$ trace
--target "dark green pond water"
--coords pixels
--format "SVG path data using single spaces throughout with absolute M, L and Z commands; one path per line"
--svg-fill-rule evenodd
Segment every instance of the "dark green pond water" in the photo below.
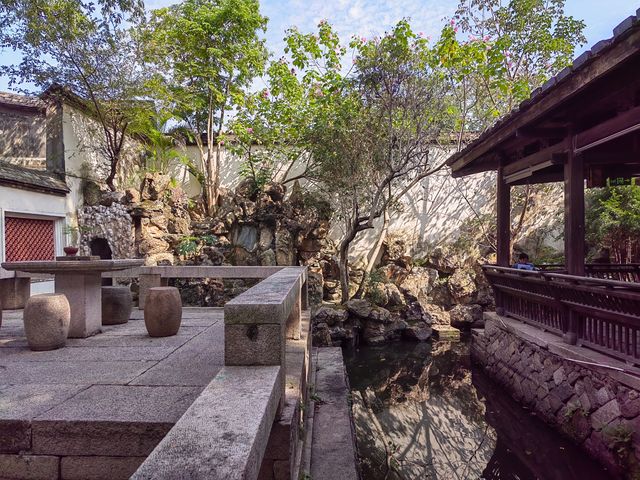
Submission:
M 361 347 L 344 351 L 351 389 L 362 476 L 364 480 L 406 479 L 568 480 L 611 479 L 607 472 L 578 448 L 546 425 L 533 414 L 519 406 L 511 397 L 479 371 L 470 367 L 468 340 L 457 343 L 442 342 L 410 343 L 401 342 L 379 347 Z

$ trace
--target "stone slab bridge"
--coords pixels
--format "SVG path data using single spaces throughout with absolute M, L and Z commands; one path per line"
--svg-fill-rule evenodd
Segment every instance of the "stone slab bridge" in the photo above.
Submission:
M 311 354 L 307 300 L 307 272 L 305 267 L 145 267 L 103 275 L 113 277 L 140 277 L 142 303 L 148 288 L 165 283 L 167 278 L 251 278 L 263 280 L 220 308 L 184 308 L 182 327 L 176 337 L 152 338 L 146 334 L 141 310 L 135 310 L 128 324 L 103 327 L 102 333 L 83 339 L 69 339 L 66 348 L 45 352 L 32 352 L 26 346 L 20 310 L 5 311 L 0 333 L 0 476 L 11 478 L 54 478 L 77 479 L 101 478 L 170 479 L 292 479 L 304 470 L 303 437 Z

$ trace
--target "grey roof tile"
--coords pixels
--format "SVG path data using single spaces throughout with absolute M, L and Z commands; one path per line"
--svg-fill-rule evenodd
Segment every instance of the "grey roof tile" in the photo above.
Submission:
M 0 92 L 0 104 L 30 108 L 45 109 L 45 103 L 39 98 L 34 96 L 24 95 L 17 94 L 8 92 Z
M 50 172 L 34 170 L 11 164 L 4 161 L 0 161 L 0 184 L 20 188 L 44 191 L 59 195 L 64 195 L 70 191 L 69 188 L 65 182 Z
M 613 33 L 614 37 L 618 37 L 633 26 L 637 20 L 637 16 L 630 16 L 626 18 L 615 27 L 614 26 Z

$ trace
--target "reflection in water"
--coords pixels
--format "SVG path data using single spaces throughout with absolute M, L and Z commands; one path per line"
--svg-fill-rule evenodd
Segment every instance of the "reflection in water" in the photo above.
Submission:
M 366 480 L 405 479 L 569 480 L 606 479 L 611 478 L 581 451 L 517 404 L 503 391 L 478 371 L 471 371 L 467 341 L 459 343 L 440 342 L 428 343 L 398 343 L 377 347 L 366 347 L 344 352 L 351 386 L 362 477 Z

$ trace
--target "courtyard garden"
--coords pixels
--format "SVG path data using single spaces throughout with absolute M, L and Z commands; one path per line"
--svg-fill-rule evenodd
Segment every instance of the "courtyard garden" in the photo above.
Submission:
M 17 478 L 385 478 L 635 478 L 638 474 L 640 319 L 640 169 L 637 162 L 640 88 L 634 68 L 640 60 L 638 13 L 621 22 L 609 38 L 584 51 L 586 22 L 568 13 L 564 0 L 461 1 L 444 17 L 425 11 L 436 27 L 420 32 L 415 18 L 395 18 L 383 32 L 348 32 L 340 22 L 314 18 L 314 27 L 290 25 L 277 35 L 258 0 L 182 0 L 166 6 L 134 0 L 0 0 L 0 49 L 13 55 L 0 64 L 0 74 L 15 93 L 0 94 L 0 288 L 0 477 Z

